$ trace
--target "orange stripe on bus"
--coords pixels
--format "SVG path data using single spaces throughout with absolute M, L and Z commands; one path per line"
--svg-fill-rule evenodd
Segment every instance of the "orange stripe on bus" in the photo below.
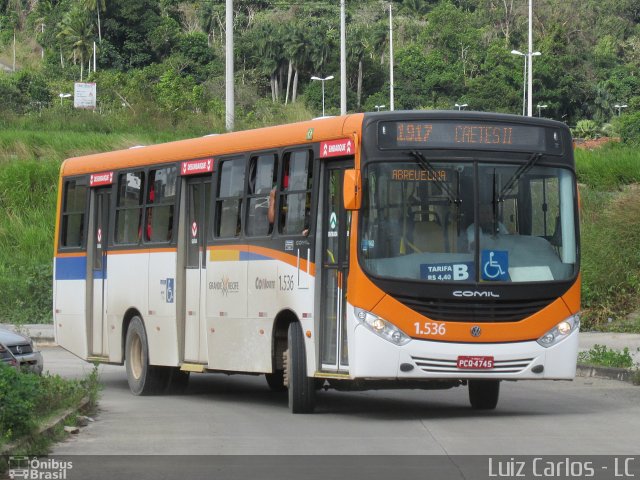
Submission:
M 82 257 L 86 256 L 86 252 L 69 252 L 67 253 L 59 253 L 54 257 L 57 258 L 67 258 L 78 257 Z
M 229 260 L 239 261 L 239 258 L 234 258 L 230 255 L 223 252 L 247 252 L 256 254 L 286 263 L 294 267 L 298 267 L 298 258 L 296 255 L 284 253 L 278 250 L 263 247 L 248 245 L 226 245 L 224 246 L 211 246 L 207 248 L 212 254 L 211 259 L 216 261 Z M 307 272 L 307 264 L 309 264 L 309 274 L 315 277 L 315 263 L 306 261 L 308 260 L 301 258 L 299 268 L 303 271 Z

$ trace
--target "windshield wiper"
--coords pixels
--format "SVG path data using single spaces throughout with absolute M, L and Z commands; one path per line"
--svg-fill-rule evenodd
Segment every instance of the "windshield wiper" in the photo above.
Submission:
M 432 174 L 434 183 L 444 192 L 445 192 L 448 198 L 451 203 L 457 204 L 461 203 L 461 199 L 460 199 L 453 193 L 451 189 L 447 183 L 441 180 L 439 172 L 435 169 L 431 163 L 427 160 L 421 152 L 414 150 L 406 152 L 415 159 L 420 165 L 423 169 Z
M 533 153 L 527 162 L 519 167 L 514 174 L 507 182 L 502 189 L 498 197 L 498 201 L 504 201 L 505 196 L 510 193 L 516 183 L 522 175 L 529 171 L 542 156 L 542 153 Z

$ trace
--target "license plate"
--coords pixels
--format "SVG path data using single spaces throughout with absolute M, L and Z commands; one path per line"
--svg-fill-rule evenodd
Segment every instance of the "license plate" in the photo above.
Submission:
M 494 356 L 459 356 L 457 359 L 457 369 L 484 370 L 494 369 Z

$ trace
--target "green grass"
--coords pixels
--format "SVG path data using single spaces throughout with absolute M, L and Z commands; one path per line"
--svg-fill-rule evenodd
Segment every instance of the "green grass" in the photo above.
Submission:
M 590 151 L 578 149 L 575 152 L 578 181 L 594 189 L 602 191 L 614 191 L 625 185 L 640 183 L 640 153 L 637 149 L 612 142 L 599 149 Z
M 633 359 L 627 347 L 626 347 L 621 351 L 617 351 L 601 345 L 596 344 L 589 350 L 584 352 L 580 352 L 578 356 L 578 362 L 584 364 L 607 367 L 618 368 L 630 368 L 634 366 Z
M 582 207 L 581 220 L 582 268 L 584 324 L 585 328 L 608 329 L 634 330 L 638 325 L 637 321 L 627 321 L 624 317 L 640 308 L 640 187 L 633 186 L 616 193 L 602 192 L 585 187 L 581 189 Z
M 50 441 L 43 441 L 37 433 L 38 429 L 48 420 L 70 408 L 76 408 L 85 397 L 90 401 L 85 408 L 88 412 L 96 408 L 100 387 L 97 366 L 84 379 L 64 379 L 57 375 L 46 374 L 39 376 L 31 373 L 21 372 L 0 362 L 0 445 L 13 444 L 15 449 L 9 454 L 45 454 Z M 2 469 L 0 464 L 0 474 Z

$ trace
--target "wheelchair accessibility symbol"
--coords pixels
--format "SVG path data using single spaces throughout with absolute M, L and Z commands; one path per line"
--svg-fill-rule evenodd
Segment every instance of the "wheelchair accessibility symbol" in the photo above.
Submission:
M 482 274 L 481 276 L 482 280 L 493 281 L 509 281 L 508 267 L 509 265 L 508 258 L 508 251 L 482 250 L 481 254 Z

